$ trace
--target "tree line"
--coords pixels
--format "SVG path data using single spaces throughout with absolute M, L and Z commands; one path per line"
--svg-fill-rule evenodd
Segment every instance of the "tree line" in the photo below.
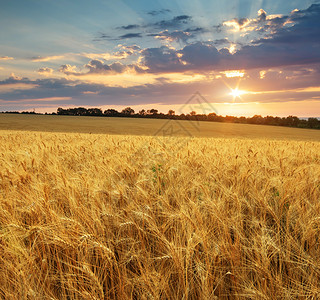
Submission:
M 57 113 L 59 115 L 91 116 L 118 117 L 144 118 L 163 119 L 185 120 L 198 121 L 223 122 L 230 123 L 255 124 L 264 125 L 285 126 L 290 127 L 305 128 L 320 129 L 320 121 L 316 118 L 301 119 L 296 116 L 280 117 L 267 116 L 263 117 L 260 115 L 255 115 L 252 117 L 248 117 L 222 116 L 215 113 L 203 114 L 197 114 L 194 110 L 188 114 L 176 114 L 174 110 L 169 110 L 167 114 L 161 113 L 156 109 L 147 110 L 143 109 L 136 113 L 131 107 L 127 107 L 120 111 L 111 108 L 103 111 L 98 108 L 91 108 L 87 109 L 82 107 L 77 108 L 70 108 L 68 109 L 58 108 Z
M 58 108 L 56 113 L 52 113 L 52 115 L 92 116 L 107 117 L 120 117 L 141 118 L 164 119 L 184 120 L 217 122 L 236 123 L 247 124 L 268 125 L 292 127 L 303 128 L 320 129 L 320 121 L 316 118 L 301 119 L 296 116 L 280 117 L 267 116 L 263 117 L 260 115 L 255 115 L 252 117 L 248 117 L 222 116 L 215 113 L 203 114 L 197 114 L 194 110 L 188 114 L 176 114 L 174 110 L 169 110 L 167 114 L 161 113 L 156 109 L 147 110 L 143 109 L 136 113 L 131 107 L 127 107 L 120 111 L 111 108 L 103 111 L 99 108 L 90 108 L 78 107 L 76 108 L 67 108 L 69 109 Z M 14 111 L 7 111 L 6 113 L 20 114 L 20 112 Z M 21 112 L 23 114 L 37 114 L 34 112 Z

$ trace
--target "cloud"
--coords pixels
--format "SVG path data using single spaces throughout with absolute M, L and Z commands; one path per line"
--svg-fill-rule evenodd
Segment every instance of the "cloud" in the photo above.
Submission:
M 222 26 L 223 25 L 229 27 L 231 27 L 233 31 L 239 31 L 243 30 L 243 29 L 248 27 L 248 24 L 250 24 L 250 20 L 248 18 L 244 18 L 238 19 L 239 18 L 234 18 L 234 19 L 227 21 L 223 22 Z
M 156 38 L 157 39 L 165 40 L 168 42 L 178 41 L 179 42 L 185 42 L 192 37 L 191 33 L 177 30 L 170 32 L 167 30 L 165 30 L 155 34 L 149 34 L 149 36 L 152 36 Z
M 157 34 L 151 32 L 157 29 L 167 30 L 171 28 L 176 29 L 176 31 L 184 25 L 189 25 L 192 21 L 192 17 L 188 15 L 179 15 L 169 19 L 164 19 L 159 21 L 142 24 L 131 24 L 120 26 L 115 29 L 127 31 L 130 30 L 135 30 L 140 28 L 145 30 L 150 33 L 145 36 L 156 36 Z M 119 40 L 136 38 L 140 38 L 144 37 L 142 33 L 143 32 L 128 33 L 118 36 L 114 36 L 101 32 L 99 32 L 97 37 L 92 41 L 98 41 L 107 40 L 114 41 Z M 154 11 L 147 13 L 154 16 L 171 11 L 165 9 L 164 10 Z M 198 27 L 190 27 L 189 30 L 191 32 L 204 32 L 204 28 Z M 184 32 L 188 32 L 188 30 L 184 30 Z
M 0 56 L 0 60 L 13 60 L 14 58 L 13 57 L 5 56 Z
M 128 33 L 130 34 L 125 34 L 120 36 L 119 39 L 125 39 L 138 38 L 142 38 L 142 34 L 140 33 Z
M 141 49 L 140 46 L 136 45 L 126 46 L 128 45 L 117 45 L 122 49 L 123 49 L 127 51 L 131 51 L 132 53 L 138 51 L 142 50 Z
M 39 68 L 37 72 L 40 74 L 48 75 L 53 73 L 53 69 L 51 68 L 45 67 L 41 67 L 43 68 Z
M 28 82 L 28 79 L 26 78 L 21 77 L 16 75 L 13 73 L 11 73 L 10 77 L 2 81 L 0 81 L 0 85 L 14 84 L 19 83 L 23 83 Z
M 143 37 L 142 33 L 129 33 L 118 36 L 117 37 L 108 35 L 103 33 L 99 33 L 98 37 L 92 40 L 95 41 L 104 41 L 102 40 L 116 41 L 120 40 L 137 38 L 141 38 Z M 118 27 L 118 29 L 123 29 L 123 27 L 128 27 L 126 26 Z M 137 28 L 141 26 L 137 25 Z M 130 26 L 134 26 L 132 25 L 127 25 Z
M 261 8 L 256 19 L 232 19 L 234 26 L 240 30 L 253 30 L 255 39 L 247 44 L 233 43 L 226 38 L 222 38 L 211 41 L 198 41 L 187 44 L 181 49 L 165 46 L 141 49 L 136 45 L 130 47 L 121 45 L 118 52 L 99 57 L 93 54 L 86 54 L 91 60 L 85 67 L 89 72 L 77 72 L 75 68 L 69 65 L 63 65 L 59 70 L 67 75 L 106 74 L 118 74 L 128 71 L 156 73 L 175 72 L 206 72 L 244 69 L 248 70 L 258 68 L 263 69 L 294 65 L 303 65 L 320 62 L 320 5 L 313 4 L 308 9 L 292 11 L 288 16 L 269 15 Z M 191 30 L 202 31 L 203 27 L 195 28 L 189 27 L 189 31 L 177 30 L 163 30 L 158 33 L 151 33 L 147 35 L 169 42 L 176 41 L 186 43 L 193 37 Z M 140 54 L 139 64 L 123 64 L 117 61 L 112 64 L 106 64 L 99 58 L 120 60 L 134 54 Z M 192 18 L 187 15 L 181 15 L 166 21 L 161 21 L 153 24 L 168 24 L 189 22 Z M 141 33 L 131 33 L 120 36 L 121 39 L 128 39 L 136 37 L 142 37 Z M 267 28 L 261 35 L 261 28 Z
M 221 38 L 223 39 L 218 39 L 213 41 L 214 44 L 218 46 L 223 45 L 229 45 L 233 43 L 231 42 L 230 42 L 228 38 Z
M 97 37 L 94 38 L 93 41 L 102 41 L 108 39 L 106 40 L 111 40 L 113 39 L 110 35 L 100 32 L 99 32 Z
M 209 101 L 224 103 L 230 90 L 224 84 L 222 80 L 202 80 L 201 82 L 175 83 L 165 80 L 160 80 L 153 84 L 145 84 L 133 86 L 125 88 L 116 86 L 106 86 L 102 84 L 86 83 L 76 80 L 40 79 L 42 80 L 28 80 L 28 84 L 34 87 L 28 89 L 18 90 L 8 93 L 0 93 L 0 98 L 9 103 L 17 103 L 32 99 L 58 99 L 65 97 L 66 103 L 70 103 L 70 96 L 74 106 L 88 104 L 97 106 L 104 105 L 134 105 L 148 103 L 176 104 L 183 103 L 188 100 L 195 90 L 200 90 Z M 283 82 L 267 92 L 263 90 L 265 86 L 264 82 L 251 74 L 252 78 L 242 80 L 240 88 L 246 90 L 247 87 L 252 88 L 256 82 L 260 84 L 259 88 L 252 92 L 243 96 L 243 101 L 252 102 L 258 101 L 268 103 L 272 102 L 299 101 L 314 99 L 319 96 L 320 87 L 314 88 L 306 88 L 306 80 L 298 79 L 298 82 L 282 78 L 277 78 L 272 82 Z M 56 105 L 64 105 L 63 101 L 57 100 Z M 295 84 L 297 84 L 303 88 L 296 88 Z M 211 94 L 214 87 L 215 94 Z M 266 85 L 270 88 L 270 83 Z M 277 89 L 279 85 L 282 89 Z M 309 85 L 314 84 L 314 81 Z
M 273 33 L 284 26 L 289 24 L 288 16 L 278 15 L 267 15 L 267 12 L 262 9 L 260 9 L 257 14 L 257 18 L 250 19 L 248 18 L 235 18 L 226 21 L 218 25 L 221 31 L 225 27 L 229 29 L 234 32 L 260 32 L 260 34 L 269 34 Z
M 173 27 L 176 28 L 180 27 L 183 24 L 187 24 L 192 21 L 192 17 L 188 15 L 178 15 L 180 16 L 175 16 L 174 18 L 167 20 L 163 20 L 150 24 L 150 25 L 154 27 L 161 28 L 165 29 Z
M 171 10 L 169 9 L 162 9 L 158 10 L 153 10 L 146 13 L 152 16 L 156 16 L 161 14 L 165 14 L 171 12 Z
M 185 32 L 194 33 L 199 33 L 208 32 L 208 29 L 207 29 L 203 27 L 192 27 L 188 28 L 184 30 Z
M 113 53 L 107 53 L 109 52 L 103 53 L 82 53 L 81 55 L 88 58 L 93 59 L 115 60 L 124 59 L 128 57 L 129 56 L 139 53 L 141 49 L 139 46 L 135 45 L 129 46 L 119 44 L 118 47 L 120 50 Z
M 54 55 L 52 56 L 42 56 L 32 57 L 31 60 L 35 62 L 45 62 L 53 60 L 57 60 L 65 58 L 64 57 L 64 55 Z
M 77 67 L 76 66 L 72 66 L 68 64 L 63 64 L 65 65 L 61 65 L 59 69 L 59 72 L 63 73 L 67 75 L 81 75 L 81 73 L 77 71 L 76 70 Z
M 70 105 L 75 106 L 88 104 L 92 106 L 109 105 L 135 105 L 147 103 L 177 104 L 185 102 L 198 89 L 209 101 L 223 103 L 227 101 L 229 90 L 222 80 L 215 77 L 220 73 L 209 73 L 209 75 L 197 81 L 185 81 L 173 82 L 171 78 L 176 78 L 176 74 L 172 76 L 166 75 L 159 76 L 157 80 L 150 84 L 143 83 L 127 87 L 115 86 L 106 86 L 105 84 L 91 83 L 81 81 L 82 77 L 61 79 L 45 78 L 34 80 L 18 77 L 13 74 L 7 79 L 0 82 L 0 98 L 7 103 L 10 110 L 10 103 L 16 103 L 16 107 L 25 100 L 30 101 L 38 99 L 44 99 L 34 103 L 49 102 L 57 107 L 63 105 Z M 318 79 L 320 75 L 320 63 L 316 65 L 294 66 L 266 69 L 263 79 L 260 78 L 260 70 L 247 70 L 241 80 L 240 88 L 251 92 L 243 96 L 243 102 L 280 102 L 301 101 L 313 99 L 318 99 L 320 88 Z M 239 78 L 228 78 L 228 84 L 235 87 Z M 119 65 L 113 65 L 113 69 L 119 68 L 119 72 L 123 66 Z M 1 89 L 9 85 L 11 85 L 11 89 Z M 169 51 L 164 47 L 163 52 Z M 64 103 L 63 96 L 66 99 Z
M 99 60 L 91 60 L 86 66 L 89 70 L 90 73 L 104 73 L 112 70 L 110 66 L 106 64 Z
M 285 23 L 289 25 L 288 27 L 284 26 L 280 27 L 274 35 L 263 38 L 256 41 L 255 43 L 281 44 L 294 45 L 298 46 L 300 45 L 305 46 L 305 43 L 309 44 L 309 46 L 320 46 L 320 4 L 312 4 L 308 9 L 304 10 L 295 10 L 291 12 L 290 16 L 285 17 L 286 21 Z
M 52 102 L 61 101 L 70 100 L 73 98 L 69 97 L 51 97 L 47 98 L 34 98 L 19 100 L 1 100 L 0 98 L 0 103 L 5 103 L 9 104 L 14 103 L 19 103 L 19 104 L 27 102 L 32 102 L 30 103 L 39 102 Z
M 89 70 L 85 72 L 80 72 L 76 70 L 76 66 L 66 65 L 61 65 L 59 69 L 60 72 L 66 74 L 64 75 L 83 76 L 95 74 L 105 75 L 116 74 L 120 74 L 129 71 L 137 73 L 144 73 L 145 71 L 137 65 L 131 64 L 126 65 L 119 62 L 115 62 L 111 64 L 106 64 L 102 61 L 97 59 L 94 59 L 84 66 L 84 67 Z
M 146 49 L 142 51 L 143 61 L 150 72 L 158 72 L 169 71 L 174 72 L 178 71 L 225 70 L 265 68 L 294 65 L 302 65 L 320 62 L 320 5 L 314 4 L 307 9 L 300 11 L 293 11 L 289 17 L 283 16 L 281 22 L 275 21 L 279 24 L 276 31 L 262 38 L 258 38 L 250 44 L 243 46 L 231 55 L 229 50 L 225 48 L 219 50 L 215 47 L 224 43 L 228 44 L 228 40 L 224 39 L 217 40 L 213 42 L 196 42 L 186 45 L 182 50 L 175 50 L 163 47 Z M 260 20 L 268 19 L 264 11 L 259 11 Z M 247 20 L 238 21 L 238 26 L 245 26 Z M 284 20 L 286 20 L 290 26 L 284 26 Z M 278 17 L 271 19 L 273 23 Z
M 182 53 L 181 59 L 187 63 L 188 67 L 199 69 L 215 66 L 218 66 L 220 61 L 224 55 L 219 52 L 213 44 L 209 43 L 196 42 L 192 44 L 188 45 L 181 50 L 181 55 Z M 230 55 L 225 55 L 228 56 Z
M 180 59 L 179 54 L 175 49 L 170 48 L 167 46 L 163 46 L 158 48 L 149 48 L 145 49 L 141 52 L 143 59 L 143 64 L 147 67 L 149 72 L 175 72 L 183 70 L 184 67 Z
M 130 30 L 140 28 L 141 26 L 142 25 L 135 24 L 131 24 L 129 25 L 118 27 L 118 29 Z
M 119 62 L 115 62 L 111 64 L 104 64 L 102 61 L 98 60 L 91 60 L 85 67 L 89 69 L 89 72 L 85 74 L 112 74 L 123 73 L 128 71 L 132 71 L 138 73 L 142 73 L 145 71 L 138 66 L 133 64 L 126 65 Z

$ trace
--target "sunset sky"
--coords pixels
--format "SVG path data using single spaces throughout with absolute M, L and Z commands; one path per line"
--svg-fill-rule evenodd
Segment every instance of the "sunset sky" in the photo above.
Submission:
M 224 1 L 188 0 L 136 1 L 128 0 L 106 1 L 98 0 L 12 0 L 1 2 L 0 19 L 0 111 L 15 110 L 34 110 L 38 112 L 54 112 L 59 107 L 93 107 L 121 109 L 129 105 L 136 110 L 154 108 L 165 113 L 170 109 L 178 110 L 198 90 L 219 114 L 251 116 L 255 114 L 281 116 L 296 115 L 300 117 L 320 117 L 320 1 L 298 0 L 287 1 L 271 0 L 234 0 Z

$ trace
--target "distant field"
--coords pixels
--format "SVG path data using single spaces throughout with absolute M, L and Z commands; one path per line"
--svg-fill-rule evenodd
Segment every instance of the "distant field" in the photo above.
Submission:
M 0 131 L 0 298 L 5 299 L 243 299 L 319 299 L 320 291 L 320 141 L 285 141 L 260 139 L 212 138 L 155 138 L 143 136 L 17 131 Z M 133 132 L 144 133 L 146 129 L 140 124 L 158 124 L 162 121 L 146 120 L 117 120 L 81 118 L 31 117 L 54 129 L 54 120 L 58 120 L 62 129 L 69 130 L 67 123 L 84 127 L 83 121 L 95 128 L 108 124 L 116 131 L 139 125 Z M 229 128 L 241 128 L 252 130 L 256 135 L 264 130 L 292 132 L 281 128 L 219 124 L 206 124 L 207 128 Z
M 282 139 L 297 140 L 320 140 L 320 130 L 301 129 L 284 127 L 238 124 L 219 123 L 211 122 L 198 122 L 151 119 L 117 118 L 94 117 L 59 116 L 45 115 L 20 115 L 0 114 L 0 130 L 21 130 L 55 132 L 94 133 L 121 135 L 163 135 L 205 137 L 214 137 L 221 138 L 225 137 L 252 138 Z

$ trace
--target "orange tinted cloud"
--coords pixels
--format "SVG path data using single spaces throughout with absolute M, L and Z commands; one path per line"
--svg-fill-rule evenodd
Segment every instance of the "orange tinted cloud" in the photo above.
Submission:
M 13 57 L 5 56 L 0 56 L 0 60 L 13 60 L 14 58 Z
M 65 56 L 63 55 L 55 55 L 51 56 L 46 56 L 42 57 L 40 56 L 34 57 L 33 56 L 32 61 L 37 62 L 45 62 L 53 60 L 57 60 L 65 58 Z

